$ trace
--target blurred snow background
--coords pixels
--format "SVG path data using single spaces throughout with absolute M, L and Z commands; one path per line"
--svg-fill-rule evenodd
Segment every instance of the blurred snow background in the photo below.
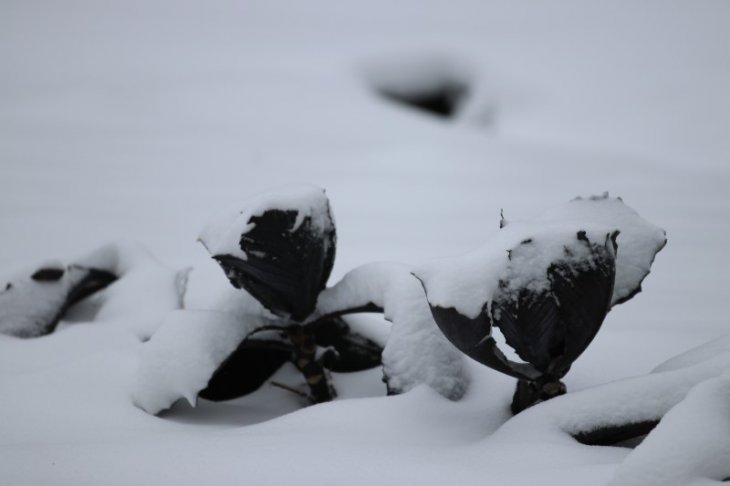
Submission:
M 646 372 L 665 359 L 726 332 L 730 260 L 726 249 L 730 231 L 730 95 L 730 4 L 722 0 L 589 2 L 569 0 L 522 3 L 503 1 L 218 1 L 1 1 L 0 8 L 0 278 L 51 258 L 73 258 L 109 241 L 140 241 L 170 268 L 196 267 L 191 276 L 200 289 L 226 283 L 196 238 L 205 223 L 222 209 L 256 192 L 288 183 L 309 182 L 326 188 L 337 220 L 339 241 L 334 278 L 367 261 L 392 260 L 412 263 L 462 253 L 478 246 L 497 230 L 501 207 L 509 220 L 531 217 L 570 198 L 608 190 L 668 232 L 669 244 L 658 258 L 640 296 L 610 313 L 600 335 L 567 377 L 570 391 Z M 454 405 L 423 389 L 398 398 L 344 401 L 308 409 L 255 427 L 237 428 L 299 407 L 285 392 L 265 390 L 258 399 L 238 405 L 207 405 L 161 421 L 132 407 L 126 386 L 139 352 L 135 336 L 117 327 L 78 325 L 33 342 L 0 338 L 0 482 L 10 484 L 123 484 L 276 482 L 282 481 L 441 484 L 445 481 L 484 482 L 494 473 L 494 484 L 565 484 L 566 470 L 577 484 L 602 484 L 628 451 L 541 443 L 510 449 L 488 442 L 488 434 L 505 421 L 512 382 L 484 369 L 466 401 Z M 376 91 L 385 82 L 405 87 L 454 78 L 466 83 L 469 93 L 452 119 L 439 118 L 390 101 Z M 365 395 L 379 393 L 376 376 L 363 377 Z

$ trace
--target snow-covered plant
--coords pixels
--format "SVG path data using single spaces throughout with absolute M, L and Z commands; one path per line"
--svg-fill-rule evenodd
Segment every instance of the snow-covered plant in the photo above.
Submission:
M 233 286 L 247 291 L 272 313 L 285 319 L 300 322 L 314 310 L 318 294 L 325 286 L 334 264 L 336 247 L 336 231 L 328 200 L 323 190 L 308 186 L 297 186 L 266 193 L 245 202 L 243 210 L 231 213 L 211 223 L 201 234 L 200 240 L 220 265 Z
M 271 351 L 280 358 L 268 359 L 271 374 L 290 353 L 290 360 L 304 376 L 309 388 L 309 399 L 314 403 L 331 400 L 337 394 L 328 377 L 328 370 L 356 370 L 379 365 L 381 349 L 372 341 L 350 332 L 346 323 L 333 314 L 303 325 L 303 321 L 314 311 L 319 294 L 325 287 L 334 264 L 336 249 L 336 230 L 328 199 L 322 189 L 311 186 L 295 186 L 262 194 L 247 202 L 243 210 L 234 212 L 212 223 L 203 231 L 200 240 L 219 264 L 234 288 L 245 290 L 262 304 L 275 318 L 273 323 L 253 331 L 282 330 L 282 339 L 262 344 L 260 340 L 246 339 L 244 346 L 249 348 L 228 359 L 227 365 L 252 353 L 252 348 Z M 328 348 L 323 354 L 318 355 L 318 348 Z M 224 368 L 214 378 L 213 383 L 224 372 Z M 265 352 L 264 358 L 272 356 Z
M 611 307 L 628 300 L 638 293 L 656 255 L 666 243 L 665 231 L 644 220 L 618 198 L 610 198 L 606 195 L 585 199 L 579 198 L 532 221 L 508 224 L 503 218 L 498 235 L 484 247 L 468 255 L 418 267 L 414 272 L 423 285 L 434 319 L 450 341 L 471 358 L 519 380 L 512 405 L 514 414 L 537 402 L 566 393 L 561 379 L 594 338 Z M 494 326 L 500 330 L 506 342 L 522 361 L 512 361 L 500 348 L 493 333 Z
M 2 286 L 0 294 L 0 333 L 21 338 L 35 338 L 54 332 L 57 326 L 71 314 L 89 321 L 115 323 L 128 328 L 141 340 L 146 340 L 155 332 L 163 316 L 172 310 L 182 308 L 182 297 L 185 291 L 189 269 L 175 271 L 158 262 L 146 249 L 136 244 L 108 244 L 66 263 L 52 261 L 39 266 L 33 271 L 18 275 Z
M 577 199 L 528 223 L 502 223 L 498 235 L 485 247 L 469 255 L 418 266 L 376 262 L 356 268 L 330 288 L 325 288 L 334 261 L 336 234 L 329 201 L 321 188 L 303 186 L 274 191 L 256 197 L 207 226 L 200 238 L 235 288 L 242 289 L 241 302 L 253 296 L 260 305 L 248 307 L 241 317 L 218 311 L 181 311 L 170 316 L 143 350 L 134 397 L 136 404 L 154 414 L 185 396 L 192 405 L 199 396 L 215 400 L 232 398 L 254 391 L 284 363 L 290 360 L 305 377 L 310 402 L 328 401 L 336 395 L 328 376 L 328 369 L 346 371 L 381 365 L 380 346 L 350 330 L 341 316 L 362 312 L 381 312 L 393 325 L 382 353 L 383 374 L 389 393 L 402 393 L 425 383 L 450 399 L 461 399 L 471 381 L 463 354 L 519 379 L 512 410 L 516 411 L 565 392 L 561 379 L 593 339 L 610 308 L 635 296 L 657 253 L 666 243 L 664 231 L 643 220 L 620 200 L 606 196 Z M 522 361 L 509 360 L 496 342 L 492 327 L 497 327 Z
M 120 321 L 142 340 L 147 339 L 155 332 L 162 316 L 171 310 L 180 308 L 189 270 L 174 271 L 161 264 L 143 248 L 134 244 L 108 244 L 67 263 L 58 261 L 48 262 L 31 271 L 19 274 L 3 285 L 0 294 L 0 333 L 21 338 L 35 338 L 54 332 L 59 324 L 71 310 L 85 314 L 85 319 L 101 322 L 113 322 Z M 88 309 L 78 309 L 84 306 Z
M 500 231 L 488 245 L 468 255 L 417 266 L 389 263 L 370 263 L 354 269 L 332 287 L 326 288 L 336 254 L 336 232 L 329 201 L 322 189 L 311 186 L 296 186 L 259 195 L 208 225 L 199 238 L 236 290 L 244 312 L 231 312 L 223 307 L 201 310 L 181 309 L 187 271 L 173 272 L 156 264 L 135 265 L 144 254 L 117 246 L 105 247 L 69 266 L 46 265 L 28 278 L 15 279 L 0 295 L 0 333 L 29 337 L 50 333 L 69 307 L 109 284 L 107 308 L 136 288 L 134 308 L 162 309 L 149 319 L 129 319 L 136 322 L 150 322 L 136 333 L 147 342 L 143 347 L 133 393 L 134 402 L 154 414 L 184 397 L 193 405 L 199 396 L 213 400 L 231 399 L 255 391 L 288 361 L 302 373 L 309 390 L 304 394 L 312 404 L 327 401 L 337 396 L 328 371 L 357 371 L 381 365 L 389 394 L 401 393 L 425 383 L 452 400 L 462 398 L 470 382 L 463 354 L 519 380 L 512 407 L 514 412 L 566 392 L 561 379 L 595 336 L 610 308 L 635 296 L 666 240 L 664 231 L 639 217 L 619 199 L 602 196 L 575 200 L 530 222 L 500 223 Z M 382 313 L 393 325 L 384 348 L 372 340 L 352 330 L 342 316 L 364 312 Z M 136 299 L 152 282 L 149 268 L 171 288 L 173 299 L 161 305 Z M 493 330 L 497 327 L 521 361 L 510 359 L 494 338 Z
M 158 413 L 183 396 L 194 405 L 198 396 L 213 400 L 231 399 L 254 391 L 286 362 L 291 362 L 303 375 L 309 390 L 305 395 L 311 403 L 329 401 L 337 395 L 329 377 L 329 371 L 357 371 L 380 365 L 382 348 L 373 341 L 355 332 L 334 312 L 312 319 L 318 297 L 325 287 L 334 263 L 336 247 L 336 230 L 328 199 L 322 189 L 305 185 L 275 190 L 253 197 L 237 209 L 212 222 L 202 232 L 200 240 L 235 288 L 242 290 L 240 297 L 242 302 L 253 297 L 260 305 L 251 305 L 241 316 L 222 311 L 182 311 L 169 316 L 144 350 L 134 393 L 135 402 L 150 413 Z
M 18 337 L 28 338 L 37 337 L 53 332 L 61 319 L 70 307 L 116 280 L 117 276 L 106 270 L 75 264 L 66 265 L 60 262 L 48 262 L 29 275 L 20 275 L 8 282 L 0 293 L 0 333 Z
M 382 263 L 367 264 L 348 273 L 343 280 L 330 289 L 324 289 L 334 261 L 336 234 L 329 202 L 323 190 L 315 187 L 301 185 L 267 193 L 246 202 L 244 210 L 234 212 L 210 224 L 201 235 L 201 240 L 221 266 L 234 287 L 245 289 L 278 319 L 274 324 L 264 325 L 255 331 L 283 328 L 293 353 L 293 362 L 304 375 L 310 388 L 310 400 L 317 402 L 330 400 L 336 392 L 328 385 L 327 370 L 334 366 L 353 370 L 380 365 L 380 349 L 367 339 L 349 331 L 341 316 L 364 312 L 381 313 L 394 324 L 382 355 L 383 372 L 389 393 L 401 393 L 421 384 L 428 384 L 447 397 L 458 400 L 466 390 L 468 379 L 461 355 L 437 329 L 418 281 L 411 274 L 412 268 L 406 265 Z M 335 348 L 315 360 L 317 345 Z M 201 396 L 210 396 L 205 389 Z M 244 343 L 256 343 L 248 338 Z

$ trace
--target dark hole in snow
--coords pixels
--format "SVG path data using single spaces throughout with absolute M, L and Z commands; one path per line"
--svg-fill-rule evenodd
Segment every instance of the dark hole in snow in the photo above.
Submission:
M 633 449 L 639 446 L 647 436 L 649 434 L 644 434 L 636 437 L 633 437 L 629 439 L 612 444 L 615 447 L 620 447 L 624 448 Z
M 636 447 L 643 439 L 647 435 L 655 428 L 659 421 L 643 421 L 645 422 L 632 423 L 610 426 L 600 427 L 590 431 L 579 432 L 573 436 L 577 441 L 585 445 L 602 446 Z
M 447 118 L 454 117 L 470 92 L 470 84 L 466 70 L 459 64 L 448 58 L 428 56 L 426 57 L 409 57 L 384 61 L 369 66 L 366 75 L 375 92 L 387 100 L 437 116 Z
M 382 96 L 389 100 L 431 113 L 431 114 L 448 118 L 453 116 L 457 110 L 460 102 L 468 92 L 467 86 L 455 83 L 449 84 L 445 84 L 433 86 L 426 90 L 402 91 L 390 90 L 382 87 L 379 91 Z
M 65 272 L 65 268 L 41 268 L 32 274 L 31 278 L 36 281 L 56 281 L 60 280 L 63 276 Z

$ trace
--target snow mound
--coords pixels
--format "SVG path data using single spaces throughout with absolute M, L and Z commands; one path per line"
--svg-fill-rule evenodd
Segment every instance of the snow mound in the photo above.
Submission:
M 98 309 L 93 317 L 93 321 L 122 327 L 131 331 L 141 340 L 147 340 L 154 334 L 164 318 L 170 311 L 182 308 L 187 285 L 190 268 L 175 270 L 162 263 L 141 244 L 123 244 L 109 245 L 98 250 L 90 255 L 89 261 L 94 261 L 98 264 L 105 264 L 107 269 L 120 277 L 115 283 L 102 291 L 98 297 Z
M 730 476 L 726 458 L 730 451 L 730 444 L 726 432 L 730 419 L 727 405 L 730 394 L 730 350 L 727 337 L 720 346 L 711 342 L 670 360 L 649 374 L 608 383 L 558 397 L 530 408 L 509 420 L 485 440 L 485 444 L 497 447 L 508 442 L 512 444 L 543 442 L 572 444 L 578 454 L 580 446 L 576 441 L 589 445 L 616 445 L 627 439 L 646 437 L 616 469 L 611 485 L 670 485 L 703 484 L 709 480 L 720 481 Z M 703 356 L 708 349 L 714 350 Z
M 730 438 L 727 432 L 730 428 L 730 376 L 726 373 L 719 377 L 707 380 L 694 387 L 681 402 L 668 412 L 652 432 L 627 458 L 618 468 L 610 484 L 614 486 L 682 486 L 692 484 L 704 484 L 708 480 L 723 481 L 730 477 L 730 465 L 727 459 L 730 455 Z

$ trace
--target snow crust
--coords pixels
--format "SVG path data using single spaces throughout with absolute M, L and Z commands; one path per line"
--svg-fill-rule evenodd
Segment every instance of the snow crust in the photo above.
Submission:
M 302 184 L 285 187 L 264 192 L 257 195 L 240 204 L 237 209 L 226 213 L 209 223 L 200 234 L 199 239 L 213 256 L 224 255 L 232 255 L 246 261 L 247 257 L 240 244 L 241 237 L 256 226 L 250 221 L 252 217 L 261 216 L 268 210 L 289 210 L 297 212 L 295 223 L 289 231 L 293 232 L 297 230 L 305 218 L 310 218 L 313 228 L 323 231 L 329 228 L 334 220 L 328 219 L 326 215 L 331 215 L 329 208 L 329 202 L 322 188 L 311 185 Z

